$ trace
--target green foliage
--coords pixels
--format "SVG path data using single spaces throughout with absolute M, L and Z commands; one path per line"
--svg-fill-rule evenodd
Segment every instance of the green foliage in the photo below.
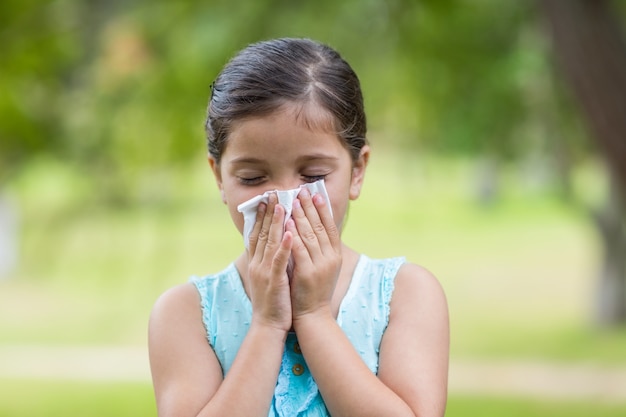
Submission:
M 440 1 L 343 1 L 292 2 L 283 0 L 186 2 L 154 1 L 101 2 L 87 3 L 76 0 L 3 2 L 0 8 L 3 23 L 0 40 L 5 47 L 0 58 L 0 90 L 7 92 L 0 97 L 0 182 L 19 172 L 39 154 L 52 154 L 90 179 L 104 202 L 124 204 L 142 200 L 144 183 L 175 165 L 184 166 L 204 156 L 203 118 L 211 81 L 233 52 L 251 42 L 278 36 L 314 37 L 339 49 L 355 67 L 363 82 L 371 132 L 385 132 L 391 146 L 469 154 L 487 153 L 501 157 L 520 157 L 534 149 L 544 150 L 551 136 L 574 137 L 569 130 L 561 133 L 560 104 L 553 98 L 555 91 L 545 47 L 530 3 L 456 0 Z
M 622 416 L 626 411 L 626 406 L 622 404 L 608 404 L 578 400 L 532 400 L 520 398 L 463 396 L 452 395 L 449 400 L 446 415 L 448 417 L 561 417 L 587 417 L 591 416 L 604 417 L 615 417 Z
M 88 417 L 111 416 L 121 417 L 156 416 L 156 410 L 152 388 L 149 383 L 94 382 L 76 381 L 16 380 L 0 379 L 0 388 L 3 393 L 3 399 L 0 403 L 0 415 L 4 416 L 19 417 L 43 416 L 50 417 L 73 416 Z
M 77 59 L 79 45 L 71 33 L 72 17 L 65 14 L 65 6 L 62 11 L 56 3 L 35 1 L 4 1 L 0 6 L 0 43 L 4 46 L 0 58 L 0 142 L 0 185 L 21 164 L 37 153 L 50 151 L 63 148 L 64 143 L 60 121 L 63 120 L 63 100 L 68 78 Z
M 2 379 L 0 383 L 0 389 L 3 393 L 3 400 L 0 404 L 0 415 L 16 417 L 59 417 L 72 416 L 89 417 L 114 416 L 118 417 L 143 416 L 155 416 L 156 412 L 151 384 L 147 383 L 91 382 L 12 380 Z M 579 400 L 543 400 L 519 398 L 453 395 L 449 398 L 446 416 L 451 417 L 584 417 L 592 416 L 605 417 L 618 417 L 626 414 L 626 405 L 622 404 L 601 403 Z
M 471 154 L 488 153 L 500 158 L 519 157 L 528 152 L 532 144 L 519 131 L 538 110 L 529 103 L 532 85 L 525 84 L 541 81 L 549 67 L 535 21 L 532 6 L 527 2 L 503 3 L 494 1 L 471 2 L 457 0 L 444 2 L 398 2 L 394 15 L 399 22 L 396 58 L 403 69 L 410 71 L 412 77 L 406 78 L 406 88 L 413 93 L 416 108 L 414 116 L 418 119 L 417 133 L 421 140 L 440 152 Z M 527 64 L 534 60 L 534 67 Z M 551 92 L 542 92 L 549 96 Z
M 578 161 L 590 154 L 573 108 L 556 75 L 531 2 L 448 0 L 348 0 L 344 1 L 214 0 L 203 2 L 155 1 L 5 0 L 0 3 L 0 189 L 7 183 L 22 205 L 21 269 L 0 284 L 0 332 L 4 343 L 97 344 L 144 344 L 147 315 L 157 295 L 192 274 L 216 271 L 241 250 L 241 243 L 219 199 L 204 160 L 203 118 L 211 81 L 228 58 L 247 43 L 278 36 L 308 36 L 336 46 L 355 68 L 363 83 L 374 152 L 366 190 L 351 212 L 344 238 L 371 256 L 403 255 L 432 269 L 445 287 L 452 311 L 453 357 L 492 357 L 625 363 L 626 339 L 623 329 L 601 332 L 590 329 L 587 298 L 597 269 L 598 243 L 583 214 L 555 200 L 552 189 L 536 188 L 515 176 L 524 165 L 504 165 L 502 201 L 494 207 L 477 207 L 473 198 L 474 163 L 464 158 L 483 154 L 519 161 L 535 153 L 550 159 L 555 154 Z M 155 415 L 150 384 L 119 384 L 1 379 L 0 415 L 23 416 L 38 415 Z M 452 396 L 448 416 L 549 416 L 624 415 L 623 406 Z M 574 168 L 574 190 L 584 203 L 602 200 L 597 171 L 582 173 Z M 461 163 L 426 159 L 422 150 L 464 155 Z M 384 148 L 408 148 L 402 159 L 388 161 L 377 151 Z

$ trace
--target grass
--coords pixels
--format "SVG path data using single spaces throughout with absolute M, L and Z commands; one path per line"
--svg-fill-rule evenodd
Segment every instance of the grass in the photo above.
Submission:
M 121 417 L 149 416 L 156 415 L 155 406 L 151 386 L 147 383 L 115 383 L 91 382 L 0 380 L 0 389 L 3 395 L 0 405 L 0 415 L 14 417 L 59 417 L 63 416 L 90 417 L 112 416 Z M 508 398 L 450 396 L 446 417 L 531 417 L 620 417 L 626 414 L 626 404 L 601 404 L 583 401 L 574 401 L 570 402 Z
M 508 398 L 452 396 L 448 402 L 446 417 L 529 417 L 587 417 L 591 416 L 598 417 L 620 417 L 626 413 L 626 404 L 599 404 L 595 402 L 577 401 L 559 401 L 531 400 L 523 398 Z
M 122 417 L 153 416 L 157 414 L 151 385 L 147 383 L 119 383 L 48 381 L 16 380 L 0 380 L 0 388 L 3 394 L 0 403 L 0 416 L 21 417 L 41 416 L 52 417 L 60 416 L 91 417 L 111 416 Z

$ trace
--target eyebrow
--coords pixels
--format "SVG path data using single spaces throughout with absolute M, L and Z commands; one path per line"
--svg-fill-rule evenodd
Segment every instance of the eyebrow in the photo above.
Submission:
M 309 154 L 298 157 L 297 160 L 299 162 L 306 162 L 310 161 L 323 160 L 334 161 L 340 159 L 333 155 L 324 154 L 320 153 L 315 153 L 313 154 Z M 267 162 L 265 160 L 254 157 L 247 157 L 245 156 L 236 158 L 230 161 L 231 164 L 264 164 Z
M 241 157 L 233 159 L 229 162 L 232 164 L 260 164 L 265 163 L 265 161 L 261 159 L 252 157 Z
M 331 155 L 318 153 L 316 154 L 312 154 L 304 155 L 296 159 L 299 161 L 307 161 L 324 160 L 328 160 L 332 161 L 340 159 L 339 158 L 333 155 Z

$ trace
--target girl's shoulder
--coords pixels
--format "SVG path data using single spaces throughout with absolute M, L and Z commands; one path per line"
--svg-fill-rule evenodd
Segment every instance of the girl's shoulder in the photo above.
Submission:
M 188 282 L 183 283 L 170 288 L 165 291 L 159 296 L 154 305 L 152 313 L 153 319 L 160 321 L 160 320 L 179 319 L 190 316 L 197 316 L 197 312 L 201 307 L 203 290 L 207 289 L 215 282 L 237 273 L 236 268 L 231 264 L 223 270 L 217 273 L 201 276 L 191 276 Z
M 425 285 L 433 284 L 439 282 L 435 275 L 429 270 L 425 267 L 415 263 L 410 262 L 405 260 L 400 267 L 397 274 L 397 279 L 402 281 L 406 280 L 413 281 L 418 284 Z
M 356 269 L 366 273 L 378 275 L 392 286 L 393 290 L 393 299 L 398 299 L 402 300 L 408 298 L 414 302 L 416 297 L 420 299 L 434 296 L 438 298 L 446 298 L 443 289 L 439 281 L 435 275 L 425 267 L 408 261 L 404 256 L 381 258 L 371 258 L 365 255 L 361 254 Z
M 367 273 L 371 274 L 380 275 L 385 279 L 394 281 L 396 285 L 414 285 L 421 286 L 436 285 L 438 282 L 437 278 L 426 268 L 417 264 L 408 261 L 404 256 L 381 258 L 371 258 L 366 255 L 361 254 L 355 268 L 355 272 Z
M 404 262 L 398 270 L 396 275 L 394 284 L 395 288 L 392 299 L 392 313 L 394 310 L 393 306 L 400 307 L 395 310 L 403 310 L 405 306 L 413 310 L 437 312 L 443 314 L 447 314 L 447 301 L 443 287 L 440 282 L 434 274 L 423 266 L 409 262 Z
M 355 268 L 354 276 L 356 280 L 373 279 L 379 282 L 388 301 L 391 305 L 391 313 L 418 309 L 417 304 L 428 309 L 435 309 L 441 312 L 447 311 L 447 302 L 443 288 L 436 276 L 425 267 L 407 260 L 405 256 L 375 258 L 362 254 L 358 254 L 359 259 Z
M 356 280 L 375 280 L 380 283 L 386 298 L 394 304 L 411 304 L 420 303 L 425 306 L 434 303 L 440 304 L 438 308 L 445 307 L 446 303 L 444 291 L 439 281 L 434 274 L 424 267 L 415 263 L 410 262 L 404 257 L 371 258 L 365 255 L 361 254 L 357 263 L 354 274 Z
M 196 314 L 200 304 L 199 302 L 200 298 L 194 284 L 190 282 L 187 282 L 170 288 L 165 291 L 159 296 L 154 304 L 151 315 L 151 321 L 169 321 L 170 319 L 177 320 L 183 316 Z

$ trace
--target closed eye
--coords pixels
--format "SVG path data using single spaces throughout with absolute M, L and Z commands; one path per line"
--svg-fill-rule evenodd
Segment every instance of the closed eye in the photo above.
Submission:
M 261 183 L 265 180 L 265 176 L 259 176 L 257 177 L 250 177 L 252 178 L 244 177 L 238 177 L 238 181 L 243 185 L 253 186 Z
M 302 175 L 302 176 L 307 183 L 312 183 L 326 178 L 327 174 L 322 174 L 324 175 Z

